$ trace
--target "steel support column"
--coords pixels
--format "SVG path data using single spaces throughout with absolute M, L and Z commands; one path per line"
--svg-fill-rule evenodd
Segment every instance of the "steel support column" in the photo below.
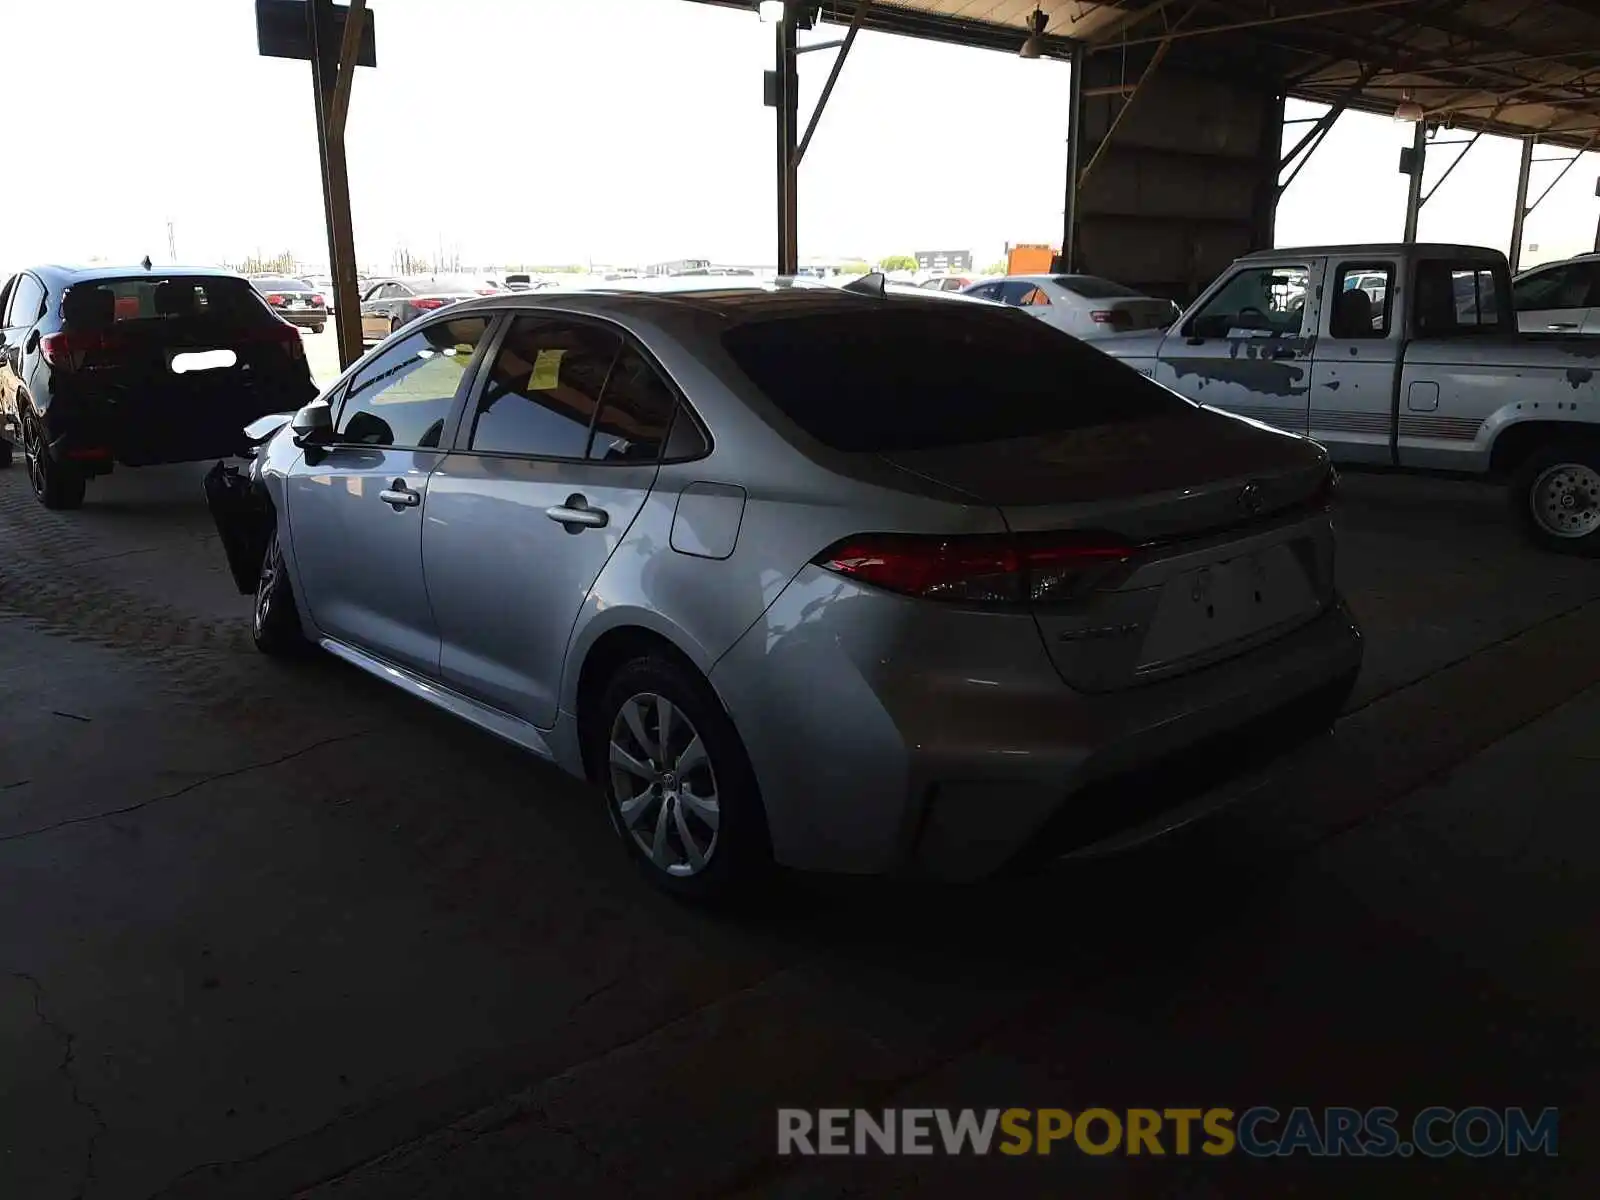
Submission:
M 1425 121 L 1415 122 L 1410 168 L 1410 175 L 1403 240 L 1407 244 L 1413 244 L 1417 241 L 1419 217 L 1421 206 L 1427 143 L 1427 127 Z
M 1067 161 L 1060 263 L 1060 269 L 1066 272 L 1076 272 L 1080 267 L 1077 240 L 1077 224 L 1081 160 L 1080 151 L 1082 140 L 1082 116 L 1086 51 L 1081 43 L 1073 46 L 1070 59 Z
M 776 25 L 775 68 L 776 90 L 777 220 L 777 269 L 780 276 L 798 274 L 797 186 L 798 166 L 798 69 L 797 48 L 798 5 L 790 3 L 785 6 L 784 16 Z
M 1529 135 L 1523 138 L 1511 236 L 1511 243 L 1508 255 L 1510 269 L 1514 275 L 1518 270 L 1524 237 L 1524 224 L 1528 209 L 1527 199 L 1536 137 Z
M 312 0 L 306 5 L 316 106 L 316 120 L 329 246 L 330 272 L 333 282 L 336 328 L 341 368 L 355 361 L 362 352 L 358 290 L 344 136 L 344 120 L 362 25 L 367 18 L 364 0 L 352 2 L 347 15 L 345 37 L 337 40 L 333 0 Z

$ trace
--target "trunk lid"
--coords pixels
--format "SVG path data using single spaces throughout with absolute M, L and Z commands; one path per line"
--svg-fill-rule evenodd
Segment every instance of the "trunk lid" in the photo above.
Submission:
M 1112 533 L 1127 541 L 1131 552 L 1123 563 L 1096 567 L 1066 599 L 1035 605 L 1032 611 L 1047 652 L 1066 682 L 1084 691 L 1106 691 L 1164 677 L 1238 653 L 1308 621 L 1333 600 L 1331 528 L 1325 514 L 1330 470 L 1320 446 L 1238 418 L 1201 409 L 1142 421 L 984 444 L 893 453 L 883 456 L 901 469 L 998 508 L 1013 534 L 1043 535 L 1070 530 Z
M 1110 324 L 1119 331 L 1136 332 L 1159 330 L 1164 331 L 1172 325 L 1178 315 L 1170 302 L 1151 298 L 1117 298 L 1093 302 L 1095 310 L 1105 310 L 1117 314 Z

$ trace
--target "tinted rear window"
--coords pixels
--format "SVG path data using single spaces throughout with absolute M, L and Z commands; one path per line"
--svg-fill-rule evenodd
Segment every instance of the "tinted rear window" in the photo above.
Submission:
M 1083 275 L 1055 276 L 1055 283 L 1082 297 L 1088 299 L 1134 298 L 1143 295 L 1136 290 L 1099 277 Z
M 311 285 L 306 281 L 289 278 L 276 277 L 272 278 L 259 278 L 250 280 L 254 287 L 261 291 L 300 291 L 313 290 Z
M 155 274 L 133 278 L 85 281 L 73 284 L 62 307 L 69 324 L 80 325 L 199 318 L 218 320 L 235 325 L 253 325 L 277 320 L 247 280 L 223 277 L 184 276 L 167 279 Z M 110 293 L 110 299 L 75 294 L 80 293 Z
M 907 302 L 847 311 L 773 319 L 734 327 L 723 336 L 725 348 L 750 378 L 796 424 L 825 445 L 844 451 L 881 453 L 993 441 L 1131 421 L 1191 408 L 1189 403 L 1090 346 L 1022 314 L 977 306 Z

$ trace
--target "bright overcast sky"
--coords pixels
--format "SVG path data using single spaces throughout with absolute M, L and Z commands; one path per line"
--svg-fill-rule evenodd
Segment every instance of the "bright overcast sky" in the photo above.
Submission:
M 358 255 L 362 265 L 386 269 L 398 246 L 430 259 L 441 246 L 469 263 L 638 263 L 688 257 L 754 265 L 774 260 L 772 112 L 761 104 L 762 71 L 772 62 L 772 31 L 752 14 L 671 0 L 375 0 L 379 68 L 357 76 L 347 132 Z M 308 64 L 257 56 L 252 0 L 13 0 L 3 6 L 7 94 L 33 99 L 13 112 L 11 151 L 28 169 L 13 174 L 0 226 L 0 270 L 48 260 L 164 258 L 172 220 L 180 259 L 200 264 L 289 249 L 304 260 L 326 259 Z M 801 257 L 809 259 L 971 248 L 981 266 L 1000 257 L 1005 243 L 1060 239 L 1068 76 L 1063 64 L 865 33 L 858 41 L 801 171 Z M 1411 128 L 1386 119 L 1347 115 L 1285 196 L 1279 211 L 1279 243 L 1399 239 L 1406 183 L 1395 167 Z M 1485 137 L 1423 212 L 1422 237 L 1507 247 L 1517 164 L 1517 144 Z M 1594 154 L 1572 170 L 1528 222 L 1526 263 L 1591 249 L 1599 207 Z M 802 119 L 810 112 L 832 54 L 802 56 Z M 1560 166 L 1535 166 L 1534 195 Z M 1430 156 L 1429 180 L 1440 172 L 1454 148 Z M 838 37 L 825 26 L 802 38 Z

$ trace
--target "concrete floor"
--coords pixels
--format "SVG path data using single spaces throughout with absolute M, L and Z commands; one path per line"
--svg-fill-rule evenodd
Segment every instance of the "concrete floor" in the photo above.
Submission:
M 285 669 L 248 651 L 247 601 L 233 592 L 198 497 L 199 466 L 131 472 L 95 484 L 80 514 L 40 511 L 14 471 L 0 483 L 0 1092 L 0 1195 L 26 1197 L 326 1197 L 955 1195 L 998 1186 L 1008 1195 L 1348 1194 L 1354 1186 L 1470 1194 L 1591 1195 L 1595 1180 L 1584 1131 L 1597 1080 L 1593 985 L 1581 983 L 1596 958 L 1600 564 L 1543 557 L 1522 547 L 1490 489 L 1371 475 L 1349 479 L 1340 520 L 1344 583 L 1369 635 L 1368 672 L 1335 734 L 1232 784 L 1242 803 L 1164 843 L 1013 884 L 933 894 L 886 888 L 804 887 L 773 910 L 716 919 L 663 901 L 622 860 L 588 792 L 528 758 L 329 661 Z M 1109 1160 L 800 1162 L 773 1159 L 775 1105 L 1170 1106 L 1184 1103 L 1562 1106 L 1562 1158 L 1488 1163 L 1307 1165 Z

